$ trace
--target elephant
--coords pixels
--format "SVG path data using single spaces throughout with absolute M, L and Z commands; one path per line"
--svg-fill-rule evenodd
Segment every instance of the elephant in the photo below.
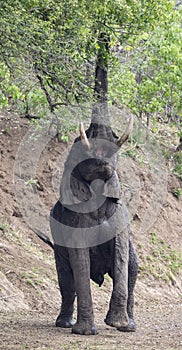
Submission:
M 90 278 L 101 287 L 104 280 L 104 275 L 108 274 L 113 280 L 113 288 L 110 300 L 109 309 L 105 318 L 105 323 L 121 331 L 132 332 L 136 330 L 133 313 L 134 303 L 134 289 L 137 277 L 138 267 L 137 258 L 130 234 L 130 219 L 126 208 L 121 196 L 121 190 L 116 168 L 118 156 L 117 152 L 130 135 L 133 125 L 132 117 L 125 132 L 120 138 L 116 135 L 109 124 L 95 116 L 91 121 L 89 128 L 85 131 L 82 122 L 80 126 L 80 135 L 75 139 L 66 161 L 60 187 L 60 197 L 51 210 L 50 219 L 50 224 L 53 240 L 53 244 L 43 236 L 41 238 L 53 247 L 60 291 L 62 300 L 60 312 L 56 320 L 56 327 L 71 328 L 73 333 L 84 335 L 94 335 L 98 333 L 94 318 L 90 282 Z M 73 319 L 74 302 L 77 296 L 77 319 L 75 323 Z

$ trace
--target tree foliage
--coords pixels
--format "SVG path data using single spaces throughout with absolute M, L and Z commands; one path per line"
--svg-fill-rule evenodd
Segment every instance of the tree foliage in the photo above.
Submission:
M 181 63 L 180 52 L 180 25 L 179 10 L 174 10 L 174 1 L 160 0 L 149 1 L 143 0 L 106 0 L 102 1 L 96 0 L 20 0 L 1 1 L 0 15 L 1 19 L 0 36 L 0 79 L 1 83 L 0 92 L 0 106 L 7 106 L 12 100 L 16 102 L 23 113 L 28 116 L 44 116 L 48 112 L 59 111 L 62 106 L 86 103 L 94 100 L 95 66 L 99 50 L 103 57 L 109 73 L 109 95 L 111 103 L 127 106 L 137 115 L 178 115 L 180 111 L 180 67 Z M 102 34 L 107 38 L 108 51 L 103 44 Z
M 123 52 L 123 62 L 117 68 L 117 73 L 114 68 L 110 79 L 115 83 L 115 87 L 112 92 L 113 98 L 130 108 L 137 115 L 141 117 L 143 115 L 156 117 L 157 116 L 164 121 L 173 120 L 180 124 L 181 104 L 181 77 L 182 59 L 180 49 L 181 35 L 180 16 L 179 12 L 173 10 L 168 15 L 166 21 L 157 25 L 153 31 L 149 33 L 146 32 L 142 37 L 137 38 L 137 41 L 131 46 L 126 45 L 122 48 Z M 120 74 L 118 76 L 118 70 L 120 70 Z

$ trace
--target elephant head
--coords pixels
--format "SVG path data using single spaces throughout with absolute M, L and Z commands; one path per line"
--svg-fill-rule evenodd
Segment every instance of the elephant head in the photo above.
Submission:
M 116 135 L 108 123 L 104 123 L 102 118 L 93 117 L 89 128 L 85 131 L 82 122 L 80 125 L 80 136 L 76 138 L 66 162 L 60 189 L 60 200 L 63 205 L 70 205 L 89 200 L 94 194 L 101 195 L 118 199 L 120 198 L 120 185 L 116 171 L 117 159 L 117 152 L 123 144 L 128 138 L 132 130 L 133 124 L 133 116 L 131 119 L 126 130 L 120 138 Z

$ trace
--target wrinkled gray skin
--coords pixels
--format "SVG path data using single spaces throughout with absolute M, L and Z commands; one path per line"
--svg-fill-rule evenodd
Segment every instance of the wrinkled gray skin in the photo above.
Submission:
M 122 331 L 135 331 L 135 325 L 133 315 L 133 292 L 137 276 L 137 260 L 135 251 L 129 235 L 130 234 L 129 219 L 126 209 L 119 199 L 119 182 L 114 180 L 115 168 L 117 161 L 117 152 L 118 148 L 116 145 L 117 137 L 109 126 L 92 123 L 86 133 L 91 145 L 90 151 L 83 145 L 83 152 L 87 153 L 87 159 L 76 166 L 73 170 L 70 183 L 72 191 L 77 198 L 83 202 L 89 200 L 91 196 L 91 191 L 90 185 L 93 180 L 100 179 L 107 185 L 99 192 L 99 188 L 92 189 L 95 193 L 103 197 L 103 203 L 99 208 L 89 213 L 80 213 L 74 210 L 75 206 L 69 205 L 64 206 L 66 189 L 67 169 L 75 156 L 74 149 L 74 144 L 66 162 L 61 187 L 60 199 L 55 205 L 51 212 L 51 217 L 57 221 L 72 227 L 92 227 L 101 223 L 108 223 L 108 220 L 114 218 L 118 222 L 113 224 L 113 220 L 109 223 L 111 231 L 115 230 L 114 237 L 99 245 L 87 248 L 71 248 L 59 245 L 55 240 L 54 249 L 56 266 L 62 302 L 60 313 L 56 321 L 56 326 L 65 328 L 71 327 L 73 333 L 80 334 L 97 334 L 97 329 L 94 322 L 93 310 L 90 285 L 90 278 L 101 287 L 104 280 L 104 276 L 107 272 L 113 280 L 113 289 L 108 312 L 105 319 L 106 324 L 117 328 Z M 97 146 L 97 139 L 111 141 L 113 146 L 110 148 Z M 75 324 L 72 317 L 73 313 L 75 296 L 77 296 L 77 320 Z M 53 238 L 55 235 L 55 228 L 51 225 Z M 81 141 L 78 137 L 74 142 Z M 111 187 L 113 179 L 113 189 Z

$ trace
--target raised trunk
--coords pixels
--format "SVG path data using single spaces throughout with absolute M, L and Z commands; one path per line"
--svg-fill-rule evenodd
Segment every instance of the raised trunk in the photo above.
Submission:
M 109 37 L 104 33 L 101 33 L 98 40 L 99 40 L 99 46 L 100 46 L 98 51 L 96 64 L 95 75 L 95 84 L 94 93 L 96 98 L 98 102 L 103 103 L 107 102 L 108 96 L 107 98 L 108 92 L 108 79 L 107 75 L 108 67 L 108 59 L 109 49 L 108 45 L 109 41 Z
M 107 76 L 108 71 L 108 67 L 109 47 L 109 36 L 105 33 L 101 33 L 98 39 L 99 45 L 99 46 L 96 63 L 95 74 L 94 99 L 97 105 L 99 104 L 101 108 L 104 108 L 104 115 L 107 114 L 108 110 L 108 74 Z M 95 113 L 95 106 L 93 109 L 93 113 Z

